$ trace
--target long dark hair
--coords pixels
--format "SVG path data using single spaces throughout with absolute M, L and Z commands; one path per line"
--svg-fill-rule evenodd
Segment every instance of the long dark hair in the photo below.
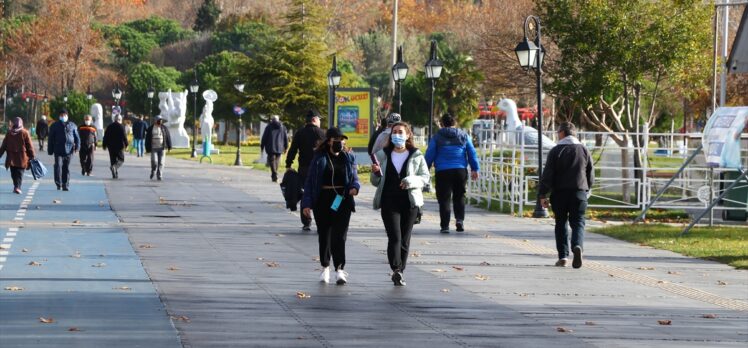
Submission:
M 401 121 L 402 122 L 396 122 L 389 128 L 393 129 L 398 126 L 401 126 L 405 128 L 406 134 L 408 137 L 405 144 L 406 150 L 413 151 L 417 149 L 413 141 L 413 133 L 411 128 L 409 124 Z M 391 152 L 395 147 L 391 140 L 392 133 L 390 133 L 390 137 L 387 140 L 387 144 L 384 148 Z

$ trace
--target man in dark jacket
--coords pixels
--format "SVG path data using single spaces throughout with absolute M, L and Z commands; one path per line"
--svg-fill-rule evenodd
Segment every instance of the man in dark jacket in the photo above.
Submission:
M 80 149 L 80 140 L 76 125 L 72 122 L 68 122 L 68 114 L 66 109 L 63 109 L 59 115 L 58 121 L 53 123 L 49 129 L 48 154 L 55 156 L 54 175 L 55 182 L 58 190 L 69 191 L 69 165 L 72 154 Z
M 442 127 L 430 140 L 425 156 L 429 169 L 433 164 L 436 169 L 436 194 L 439 205 L 441 229 L 441 233 L 449 233 L 449 224 L 451 216 L 450 202 L 453 206 L 456 223 L 456 229 L 459 233 L 464 231 L 465 204 L 465 197 L 468 174 L 467 168 L 469 163 L 471 170 L 471 178 L 475 181 L 478 177 L 479 165 L 476 151 L 468 134 L 456 127 L 456 120 L 451 114 L 445 114 L 440 121 Z
M 46 139 L 48 135 L 49 127 L 47 123 L 46 115 L 42 115 L 40 120 L 37 122 L 35 130 L 38 139 L 39 147 L 39 151 L 43 151 L 44 144 Z
M 105 130 L 102 144 L 104 149 L 108 150 L 110 159 L 110 170 L 114 179 L 118 178 L 118 168 L 121 167 L 125 159 L 124 150 L 128 145 L 127 135 L 124 127 L 122 124 L 122 115 L 116 115 L 115 122 L 111 123 Z
M 162 117 L 160 115 L 155 118 L 154 124 L 147 129 L 145 135 L 145 150 L 151 154 L 151 168 L 150 179 L 153 179 L 155 174 L 157 176 L 157 180 L 162 180 L 162 175 L 165 157 L 164 150 L 170 151 L 172 148 L 169 129 L 163 123 Z
M 585 217 L 588 196 L 594 180 L 594 171 L 589 151 L 575 136 L 575 126 L 570 122 L 564 122 L 559 125 L 557 132 L 560 139 L 555 147 L 550 150 L 540 183 L 538 192 L 541 203 L 545 208 L 551 205 L 555 218 L 555 238 L 559 259 L 555 266 L 564 267 L 568 264 L 569 248 L 569 234 L 566 226 L 567 220 L 572 230 L 571 239 L 572 251 L 574 255 L 572 264 L 573 268 L 580 268 L 582 264 L 582 258 Z M 550 192 L 551 194 L 550 201 L 545 197 Z
M 308 169 L 314 155 L 314 151 L 319 144 L 325 137 L 325 132 L 320 128 L 321 118 L 317 111 L 310 110 L 306 116 L 306 123 L 305 127 L 299 130 L 294 134 L 290 148 L 286 158 L 286 168 L 290 170 L 298 151 L 298 171 L 300 175 L 300 179 L 303 187 L 308 171 Z M 301 213 L 301 221 L 303 225 L 302 229 L 305 231 L 310 231 L 311 218 L 308 218 Z
M 278 166 L 281 156 L 286 150 L 288 147 L 287 129 L 281 124 L 277 115 L 271 116 L 271 121 L 264 130 L 261 141 L 261 150 L 266 152 L 268 159 L 268 164 L 271 169 L 271 180 L 276 183 L 278 179 Z
M 133 141 L 133 147 L 135 148 L 137 157 L 143 157 L 145 148 L 144 142 L 146 129 L 148 128 L 148 124 L 142 120 L 142 116 L 138 116 L 136 115 L 133 119 L 132 123 Z
M 92 116 L 86 115 L 84 118 L 84 125 L 79 126 L 79 134 L 81 141 L 81 145 L 79 153 L 82 172 L 82 175 L 90 176 L 92 171 L 95 150 L 97 145 L 97 135 L 96 128 L 94 128 L 92 121 Z

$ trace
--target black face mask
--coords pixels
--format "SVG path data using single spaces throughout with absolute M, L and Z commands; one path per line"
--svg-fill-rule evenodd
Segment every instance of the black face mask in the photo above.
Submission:
M 343 149 L 343 145 L 342 141 L 333 141 L 332 144 L 331 148 L 332 152 L 337 153 L 342 151 Z

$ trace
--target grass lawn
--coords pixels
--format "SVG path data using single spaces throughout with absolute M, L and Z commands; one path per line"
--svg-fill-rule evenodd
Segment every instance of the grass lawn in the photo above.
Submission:
M 260 147 L 257 145 L 243 145 L 241 148 L 241 156 L 242 162 L 245 167 L 251 167 L 258 169 L 271 171 L 264 163 L 255 163 L 255 160 L 260 159 Z M 234 164 L 236 157 L 236 145 L 213 145 L 220 150 L 220 154 L 215 154 L 211 155 L 213 165 L 226 165 L 230 166 Z M 172 149 L 168 154 L 168 156 L 180 159 L 199 161 L 201 156 L 202 144 L 198 144 L 198 158 L 191 158 L 191 148 L 186 148 Z M 285 169 L 285 156 L 281 157 L 281 165 L 279 165 L 279 172 Z M 204 164 L 211 162 L 207 159 L 202 160 Z
M 592 229 L 591 232 L 603 234 L 618 239 L 662 249 L 673 251 L 685 255 L 724 263 L 739 269 L 748 269 L 748 228 L 742 227 L 698 227 L 693 229 L 687 234 L 679 238 L 678 236 L 684 228 L 683 226 L 671 226 L 658 224 L 652 225 L 639 225 L 623 225 Z

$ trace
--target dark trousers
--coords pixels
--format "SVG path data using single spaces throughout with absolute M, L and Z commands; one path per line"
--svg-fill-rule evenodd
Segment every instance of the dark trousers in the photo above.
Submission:
M 83 174 L 84 173 L 91 173 L 93 168 L 94 154 L 94 149 L 95 149 L 93 145 L 90 145 L 86 147 L 81 147 L 79 154 L 80 161 Z
M 268 153 L 267 156 L 267 163 L 271 170 L 271 178 L 273 182 L 277 181 L 278 177 L 278 166 L 280 161 L 281 155 L 282 154 L 272 154 Z
M 110 160 L 110 164 L 115 167 L 118 168 L 124 163 L 125 157 L 124 153 L 124 149 L 114 149 L 110 148 L 108 149 Z
M 303 167 L 299 166 L 298 171 L 302 188 L 303 188 L 306 180 L 309 168 L 307 167 Z M 310 225 L 312 221 L 311 217 L 307 218 L 302 212 L 300 219 L 301 221 L 304 226 L 308 226 Z
M 351 197 L 345 198 L 336 211 L 331 210 L 332 201 L 334 201 L 336 194 L 334 190 L 325 190 L 323 189 L 313 210 L 318 233 L 320 264 L 324 267 L 329 267 L 331 255 L 336 270 L 345 268 L 345 245 L 352 209 Z
M 69 166 L 72 154 L 68 155 L 62 156 L 55 155 L 54 174 L 54 181 L 58 187 L 69 187 Z
M 451 215 L 450 203 L 453 205 L 455 218 L 457 222 L 463 222 L 465 214 L 465 197 L 467 178 L 467 169 L 449 169 L 436 172 L 436 194 L 439 205 L 440 215 L 440 222 L 441 228 L 448 228 Z
M 587 199 L 585 191 L 568 190 L 566 191 L 554 191 L 551 196 L 550 200 L 555 219 L 555 235 L 556 243 L 559 259 L 569 258 L 569 233 L 566 226 L 567 222 L 571 228 L 571 247 L 579 246 L 583 247 L 585 220 L 584 216 L 587 208 Z
M 409 253 L 409 247 L 413 225 L 416 219 L 418 211 L 418 207 L 411 207 L 410 200 L 406 194 L 402 195 L 383 196 L 381 206 L 381 214 L 388 238 L 388 242 L 387 253 L 390 266 L 393 271 L 404 271 Z
M 47 137 L 38 137 L 39 149 L 40 151 L 43 150 L 46 138 Z
M 22 184 L 24 169 L 25 168 L 17 167 L 10 167 L 11 178 L 12 178 L 14 189 L 20 189 Z

